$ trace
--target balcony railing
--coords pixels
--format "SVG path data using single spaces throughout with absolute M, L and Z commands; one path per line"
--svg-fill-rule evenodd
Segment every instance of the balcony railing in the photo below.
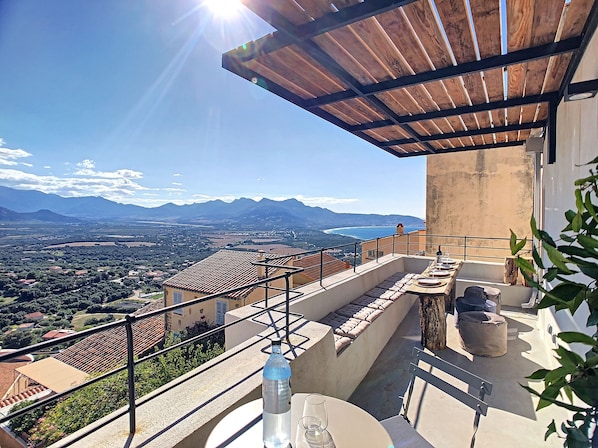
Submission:
M 290 326 L 302 316 L 290 312 L 290 302 L 302 294 L 292 287 L 291 277 L 306 270 L 292 265 L 279 265 L 272 262 L 288 256 L 268 257 L 253 264 L 265 267 L 266 277 L 258 281 L 235 288 L 138 315 L 130 314 L 124 319 L 89 329 L 55 340 L 44 342 L 16 350 L 10 353 L 0 356 L 0 362 L 31 353 L 38 353 L 58 345 L 63 345 L 104 331 L 124 327 L 126 333 L 127 355 L 122 366 L 94 377 L 79 385 L 37 401 L 27 407 L 0 418 L 0 424 L 55 402 L 76 392 L 127 370 L 128 407 L 112 414 L 110 422 L 128 413 L 129 417 L 129 430 L 132 435 L 136 428 L 136 408 L 150 400 L 145 396 L 136 399 L 135 376 L 136 366 L 174 350 L 190 344 L 196 344 L 230 327 L 255 318 L 267 312 L 275 310 L 284 314 L 284 324 L 276 327 L 273 332 L 283 332 L 288 340 Z M 219 298 L 250 288 L 256 287 L 264 289 L 264 305 L 252 304 L 256 311 L 234 322 L 220 326 L 140 358 L 136 359 L 134 353 L 134 324 L 141 321 Z M 426 235 L 420 231 L 402 235 L 394 235 L 373 240 L 342 245 L 303 252 L 297 256 L 320 254 L 318 282 L 322 285 L 328 262 L 324 260 L 324 253 L 342 254 L 340 259 L 349 262 L 354 274 L 362 261 L 368 261 L 367 251 L 373 250 L 376 262 L 382 255 L 397 254 L 416 255 L 435 254 L 434 246 L 441 244 L 452 257 L 463 259 L 473 258 L 472 252 L 481 250 L 496 251 L 494 256 L 483 255 L 484 259 L 499 259 L 508 249 L 508 238 L 465 237 Z M 285 288 L 275 288 L 270 283 L 284 278 Z M 280 274 L 269 276 L 271 270 L 284 271 Z M 275 305 L 270 305 L 269 300 L 277 296 Z M 493 241 L 487 247 L 483 241 Z M 285 299 L 280 301 L 282 293 Z

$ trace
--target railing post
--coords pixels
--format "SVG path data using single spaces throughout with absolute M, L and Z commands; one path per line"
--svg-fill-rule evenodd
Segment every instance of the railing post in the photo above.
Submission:
M 357 246 L 358 242 L 354 243 L 354 260 L 353 264 L 354 274 L 356 271 L 356 264 L 357 250 Z
M 463 256 L 463 260 L 466 260 L 467 244 L 467 236 L 464 236 L 464 243 Z
M 320 285 L 322 288 L 323 284 L 323 257 L 324 249 L 321 249 L 320 252 Z
M 129 430 L 131 435 L 135 433 L 136 429 L 136 416 L 135 393 L 135 382 L 133 338 L 132 324 L 135 319 L 134 314 L 128 314 L 126 317 L 126 322 L 125 326 L 127 339 L 127 360 L 128 382 L 129 415 Z
M 407 255 L 410 255 L 410 233 L 408 233 L 407 236 Z
M 395 255 L 395 234 L 393 234 L 392 237 L 392 255 Z
M 376 240 L 376 255 L 375 260 L 376 258 L 376 263 L 378 263 L 379 249 L 379 237 L 377 237 Z
M 290 344 L 290 277 L 291 273 L 287 272 L 285 273 L 286 293 L 285 319 L 286 329 L 286 338 L 288 343 Z
M 268 282 L 266 282 L 265 285 L 265 306 L 267 309 L 268 305 L 268 295 L 269 291 L 268 286 Z M 266 280 L 268 277 L 268 271 L 269 267 L 266 263 L 265 270 L 265 274 Z M 267 260 L 266 258 L 266 262 L 267 264 Z

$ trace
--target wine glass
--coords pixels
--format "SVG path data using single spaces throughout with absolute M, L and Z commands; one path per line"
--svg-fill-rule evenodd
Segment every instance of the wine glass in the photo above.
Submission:
M 321 422 L 317 417 L 309 416 L 304 416 L 299 419 L 297 426 L 295 443 L 294 448 L 322 448 L 324 445 L 323 429 L 321 427 Z
M 322 430 L 326 430 L 328 423 L 328 419 L 326 407 L 325 398 L 323 395 L 314 393 L 316 394 L 310 394 L 306 397 L 304 405 L 303 414 L 304 417 L 315 417 L 320 420 L 320 425 Z

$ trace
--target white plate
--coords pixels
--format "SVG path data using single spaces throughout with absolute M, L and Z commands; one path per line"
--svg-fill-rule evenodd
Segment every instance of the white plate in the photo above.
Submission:
M 441 285 L 441 280 L 437 279 L 429 278 L 421 278 L 417 280 L 418 284 L 425 286 L 437 286 Z
M 428 275 L 432 277 L 448 277 L 452 274 L 446 270 L 433 270 L 429 272 Z
M 450 270 L 454 269 L 454 266 L 449 264 L 440 264 L 435 266 L 435 269 L 444 270 Z
M 455 264 L 456 262 L 456 260 L 448 258 L 446 258 L 441 260 L 443 264 Z

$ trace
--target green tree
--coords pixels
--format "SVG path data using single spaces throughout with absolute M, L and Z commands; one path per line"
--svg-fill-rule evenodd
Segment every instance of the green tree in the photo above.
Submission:
M 118 374 L 80 390 L 60 402 L 45 414 L 31 431 L 31 439 L 37 442 L 51 444 L 124 406 L 128 403 L 127 372 L 122 372 Z M 135 367 L 135 385 L 136 397 L 141 397 L 224 352 L 219 344 L 213 345 L 209 342 L 205 344 L 186 345 Z M 169 347 L 181 340 L 171 335 L 164 344 Z

